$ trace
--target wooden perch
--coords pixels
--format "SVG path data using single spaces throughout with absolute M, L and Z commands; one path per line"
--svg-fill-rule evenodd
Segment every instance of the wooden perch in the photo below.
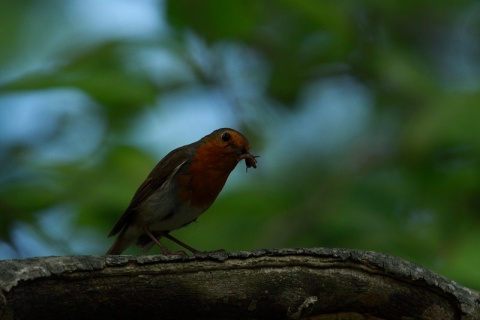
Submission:
M 463 287 L 433 272 L 401 259 L 380 253 L 341 249 L 319 249 L 278 249 L 228 253 L 200 254 L 192 256 L 81 256 L 36 258 L 0 261 L 0 319 L 229 319 L 436 319 L 480 319 L 480 293 Z

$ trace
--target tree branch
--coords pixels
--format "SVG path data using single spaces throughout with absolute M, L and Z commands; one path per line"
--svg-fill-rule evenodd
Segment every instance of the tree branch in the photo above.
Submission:
M 94 318 L 98 319 L 145 318 L 178 319 L 186 318 L 205 319 L 266 319 L 281 318 L 298 319 L 315 316 L 320 319 L 480 319 L 480 293 L 461 286 L 433 272 L 401 259 L 380 253 L 342 249 L 319 249 L 278 249 L 241 252 L 206 254 L 185 257 L 156 255 L 146 256 L 84 256 L 36 258 L 0 261 L 0 319 L 75 319 Z

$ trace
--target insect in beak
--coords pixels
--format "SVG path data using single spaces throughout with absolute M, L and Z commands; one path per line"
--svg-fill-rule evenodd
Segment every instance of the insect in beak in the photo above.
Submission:
M 239 160 L 245 159 L 246 166 L 246 170 L 251 167 L 256 168 L 257 168 L 256 164 L 257 162 L 256 158 L 260 157 L 258 156 L 254 156 L 248 153 L 247 153 L 240 155 Z

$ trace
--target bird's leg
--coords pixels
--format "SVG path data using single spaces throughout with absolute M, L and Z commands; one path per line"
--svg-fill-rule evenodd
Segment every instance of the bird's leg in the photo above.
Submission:
M 172 236 L 168 233 L 167 232 L 163 232 L 161 233 L 163 237 L 167 238 L 181 246 L 195 254 L 200 253 L 202 252 L 200 251 L 195 249 L 189 246 L 177 239 Z
M 161 233 L 163 237 L 167 238 L 181 246 L 195 254 L 202 253 L 213 253 L 224 252 L 226 251 L 222 249 L 208 252 L 204 251 L 201 251 L 197 250 L 175 238 L 168 233 L 167 232 L 163 232 Z
M 181 251 L 177 252 L 173 252 L 169 250 L 163 245 L 159 242 L 159 241 L 151 232 L 148 228 L 147 226 L 143 226 L 144 231 L 151 239 L 151 240 L 159 246 L 162 252 L 162 254 L 166 255 L 170 255 L 175 254 L 185 255 L 185 252 Z M 163 236 L 163 233 L 162 234 Z

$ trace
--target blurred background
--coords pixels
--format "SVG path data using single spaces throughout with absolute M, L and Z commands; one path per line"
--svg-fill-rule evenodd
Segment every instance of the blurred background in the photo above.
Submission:
M 480 289 L 480 1 L 323 1 L 301 0 L 256 1 L 236 0 L 80 0 L 16 1 L 0 0 L 0 249 L 0 259 L 53 255 L 103 255 L 114 240 L 106 237 L 142 181 L 158 161 L 172 149 L 197 140 L 219 127 L 234 127 L 249 137 L 253 154 L 260 155 L 257 169 L 246 172 L 243 162 L 236 168 L 214 206 L 195 223 L 172 234 L 199 250 L 244 250 L 279 247 L 345 247 L 388 253 L 418 263 L 471 288 Z M 139 249 L 131 248 L 126 253 L 141 254 Z M 166 245 L 175 250 L 175 244 L 165 240 Z M 147 253 L 159 253 L 157 247 Z

